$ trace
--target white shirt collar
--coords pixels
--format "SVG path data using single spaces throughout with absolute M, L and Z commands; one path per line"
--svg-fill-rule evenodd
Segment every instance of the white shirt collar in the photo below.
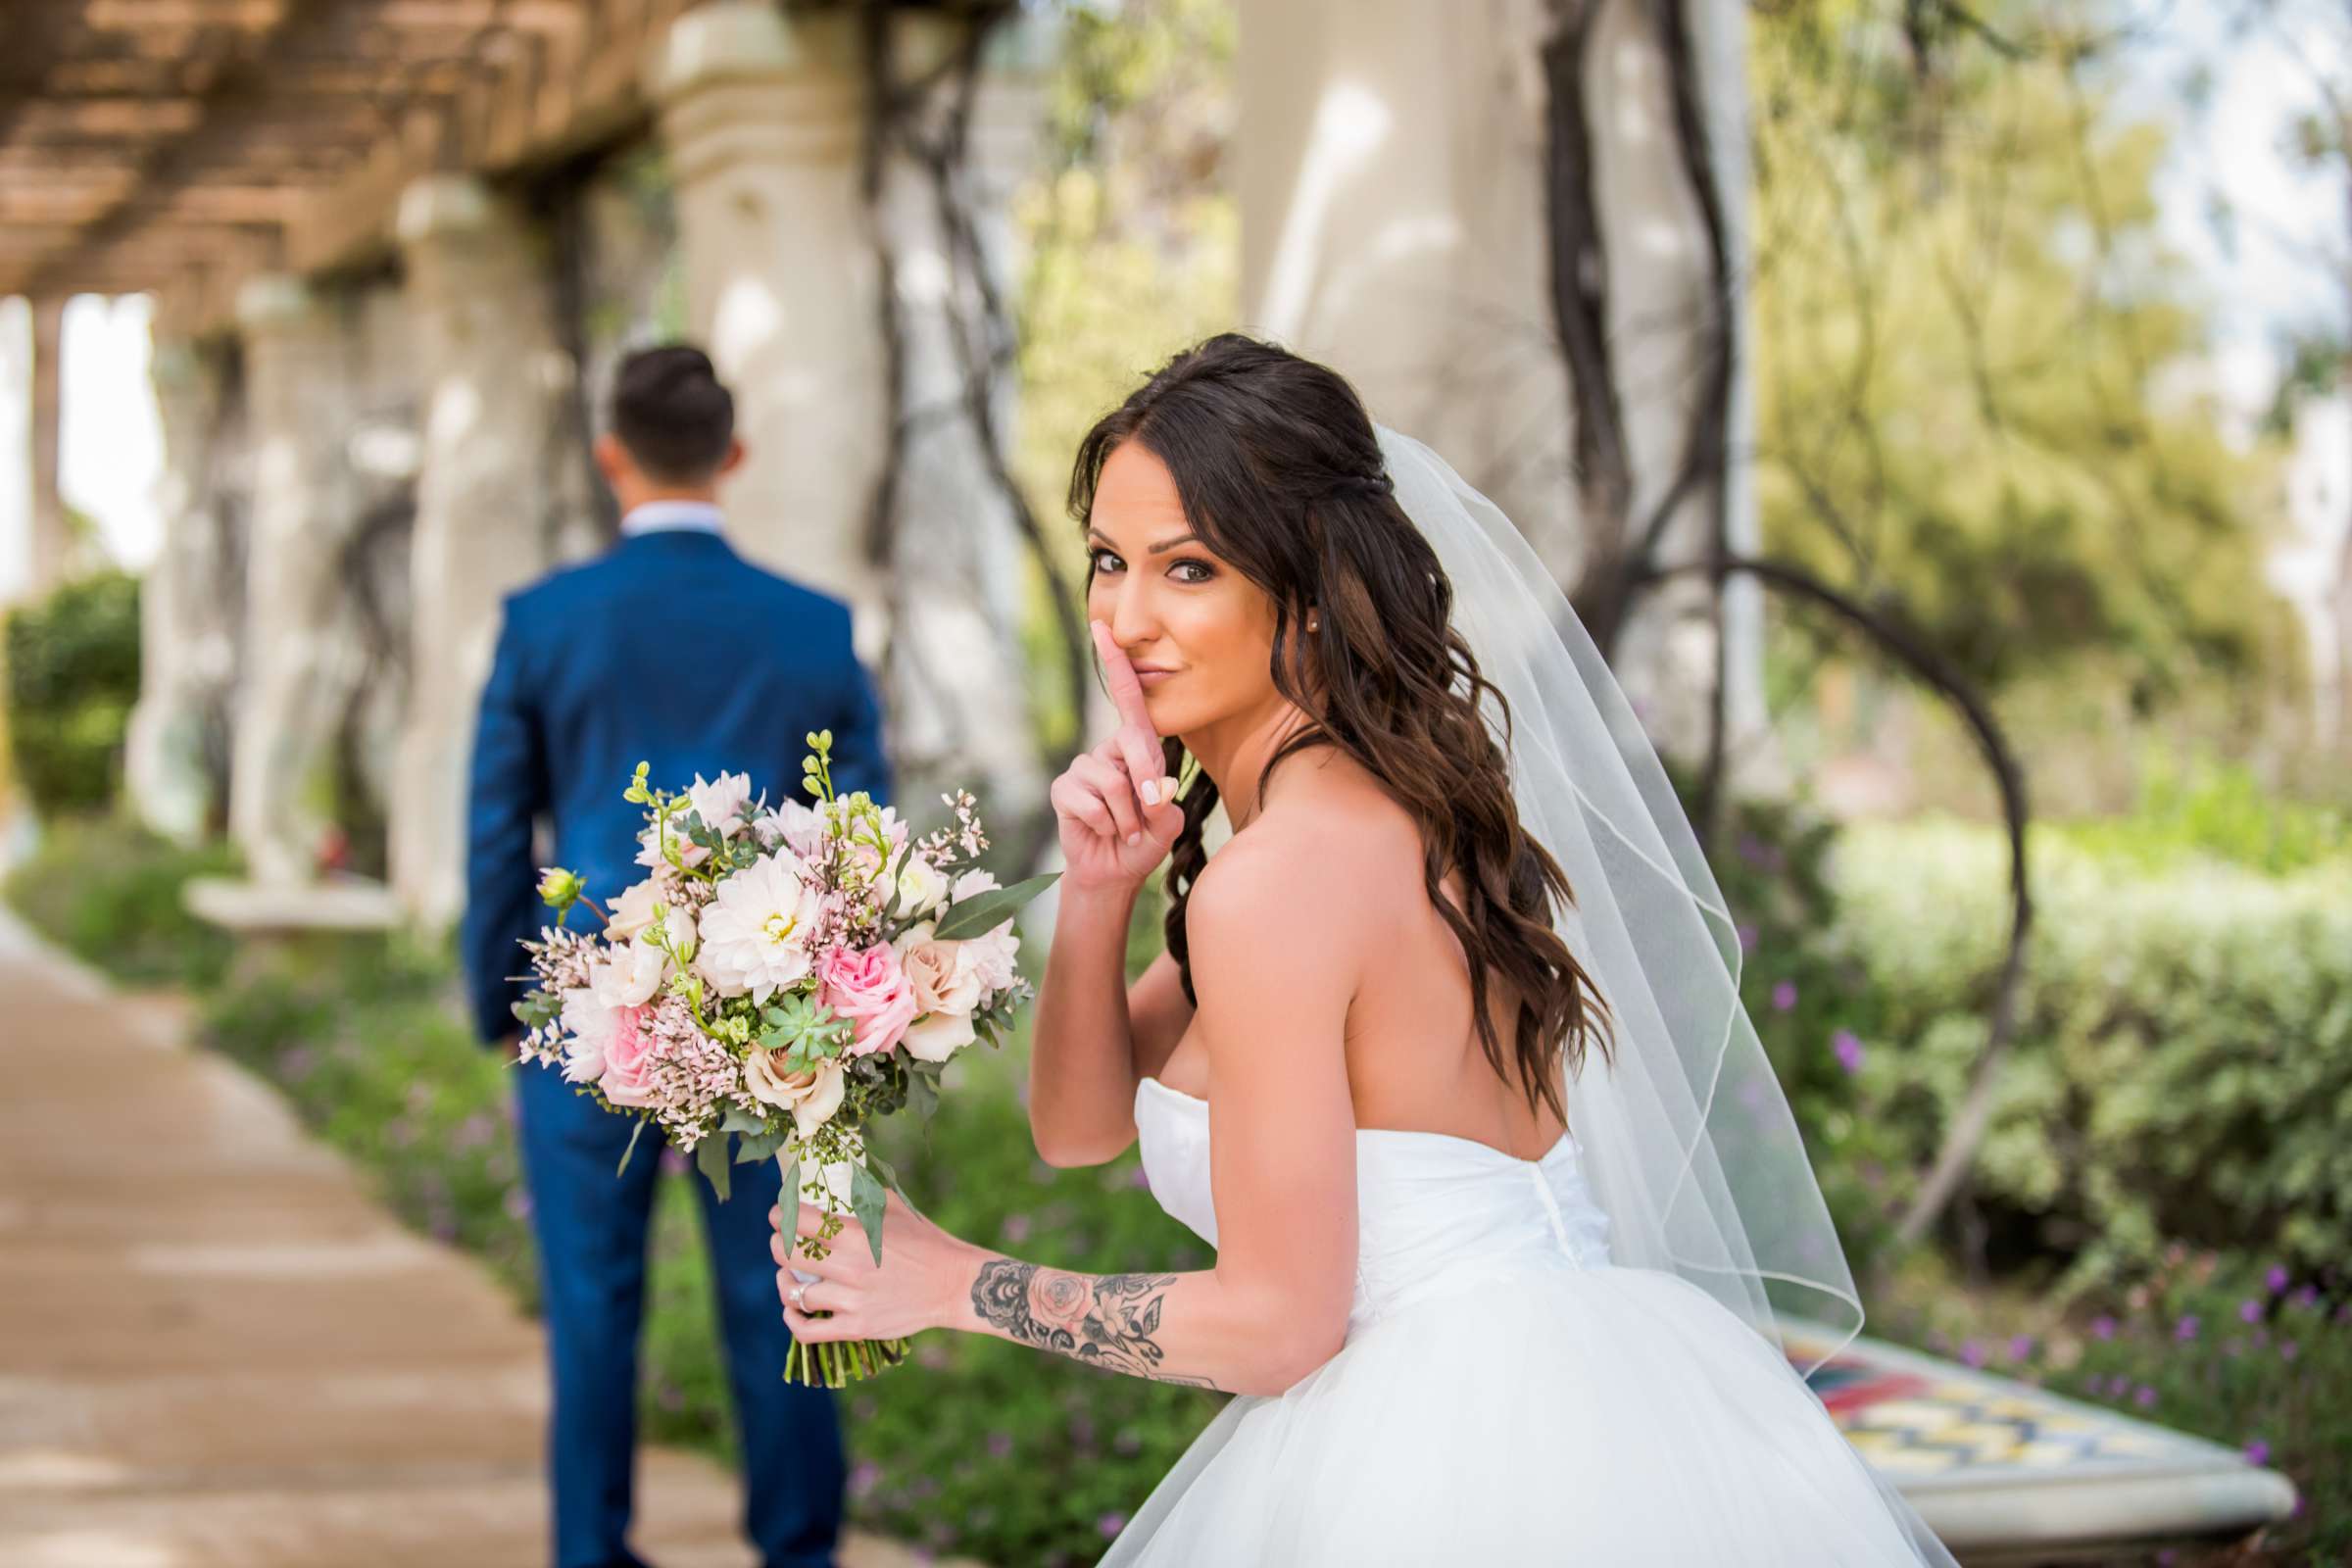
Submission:
M 621 534 L 626 537 L 655 532 L 683 531 L 717 533 L 722 532 L 722 514 L 719 508 L 710 503 L 685 500 L 659 500 L 640 505 L 625 514 L 620 523 Z

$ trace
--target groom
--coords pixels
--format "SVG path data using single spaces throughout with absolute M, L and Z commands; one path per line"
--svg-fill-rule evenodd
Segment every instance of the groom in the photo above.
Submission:
M 552 825 L 552 862 L 577 870 L 600 907 L 649 872 L 638 860 L 641 814 L 621 795 L 640 760 L 658 787 L 743 771 L 774 800 L 798 786 L 808 732 L 830 728 L 836 786 L 884 799 L 888 781 L 874 695 L 852 648 L 851 616 L 844 604 L 748 564 L 727 545 L 715 486 L 742 459 L 730 396 L 701 350 L 673 345 L 635 353 L 620 366 L 596 459 L 623 513 L 620 543 L 598 561 L 561 571 L 511 597 L 479 711 L 470 781 L 467 905 L 461 937 L 474 1021 L 483 1040 L 512 1045 L 524 956 L 516 945 L 550 917 L 535 897 L 534 821 Z M 540 1267 L 553 1368 L 552 1465 L 555 1568 L 640 1568 L 628 1546 L 646 1236 L 659 1159 L 645 1148 L 616 1175 L 632 1128 L 545 1066 L 516 1068 L 519 1134 Z M 830 1568 L 840 1514 L 843 1457 L 830 1395 L 782 1382 L 788 1341 L 776 1294 L 767 1216 L 781 1184 L 773 1161 L 735 1167 L 731 1200 L 722 1203 L 698 1175 L 749 1495 L 746 1526 L 767 1568 Z

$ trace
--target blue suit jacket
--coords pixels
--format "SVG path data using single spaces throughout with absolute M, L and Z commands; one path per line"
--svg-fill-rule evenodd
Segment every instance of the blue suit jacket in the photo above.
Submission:
M 647 872 L 636 864 L 643 812 L 621 798 L 637 761 L 650 762 L 653 785 L 673 790 L 723 771 L 746 772 L 770 802 L 799 797 L 808 732 L 830 728 L 835 790 L 865 790 L 885 802 L 889 780 L 873 690 L 853 650 L 850 611 L 843 603 L 748 564 L 713 533 L 678 530 L 629 536 L 599 560 L 556 573 L 508 599 L 493 667 L 481 700 L 470 772 L 466 906 L 460 936 L 475 1028 L 486 1042 L 513 1038 L 526 956 L 515 945 L 554 919 L 536 896 L 532 823 L 542 813 L 553 819 L 553 863 L 577 871 L 601 906 Z

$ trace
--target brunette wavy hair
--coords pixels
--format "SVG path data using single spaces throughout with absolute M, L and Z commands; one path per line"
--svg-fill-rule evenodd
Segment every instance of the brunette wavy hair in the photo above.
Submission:
M 1610 1055 L 1607 1004 L 1554 928 L 1554 913 L 1575 896 L 1555 858 L 1523 829 L 1510 786 L 1506 751 L 1482 717 L 1481 701 L 1492 697 L 1508 732 L 1508 709 L 1450 621 L 1454 592 L 1432 548 L 1396 501 L 1371 419 L 1351 386 L 1332 368 L 1241 334 L 1221 334 L 1181 352 L 1090 430 L 1078 448 L 1069 493 L 1070 514 L 1085 525 L 1106 459 L 1127 441 L 1139 441 L 1170 469 L 1190 526 L 1215 554 L 1266 593 L 1276 612 L 1270 673 L 1276 689 L 1309 719 L 1264 765 L 1259 792 L 1286 759 L 1316 745 L 1332 745 L 1357 761 L 1413 816 L 1421 836 L 1425 891 L 1467 954 L 1479 1042 L 1496 1074 L 1566 1119 L 1550 1066 L 1563 1054 L 1571 1073 L 1581 1068 L 1589 1042 Z M 1185 823 L 1168 862 L 1165 943 L 1194 1001 L 1184 918 L 1188 895 L 1207 860 L 1201 826 L 1219 799 L 1212 781 L 1197 771 L 1183 797 Z M 1507 1051 L 1490 1017 L 1491 979 L 1499 975 L 1521 999 Z M 1169 776 L 1179 776 L 1185 747 L 1174 736 L 1163 740 Z M 1442 893 L 1444 877 L 1458 868 L 1465 886 L 1459 907 Z M 1297 634 L 1310 606 L 1320 614 L 1313 638 Z

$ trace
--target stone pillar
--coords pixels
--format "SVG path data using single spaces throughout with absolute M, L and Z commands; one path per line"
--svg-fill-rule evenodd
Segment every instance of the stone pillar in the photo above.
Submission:
M 255 459 L 247 567 L 246 667 L 231 757 L 230 831 L 256 883 L 282 886 L 308 882 L 330 831 L 335 734 L 342 705 L 358 675 L 351 640 L 338 630 L 339 556 L 351 519 L 339 453 L 346 420 L 344 343 L 336 317 L 298 278 L 268 274 L 249 281 L 239 293 L 236 313 L 245 342 L 246 384 Z
M 72 552 L 72 535 L 60 486 L 62 385 L 61 376 L 65 298 L 57 297 L 32 301 L 31 494 L 31 549 L 27 598 L 38 600 L 64 582 Z
M 738 427 L 750 455 L 722 494 L 734 540 L 751 559 L 848 600 L 858 612 L 861 651 L 870 659 L 882 646 L 882 573 L 865 546 L 877 473 L 885 451 L 883 364 L 878 342 L 878 271 L 859 170 L 865 102 L 855 19 L 840 14 L 785 16 L 770 0 L 715 0 L 678 18 L 653 60 L 648 86 L 670 158 L 693 337 L 705 344 L 737 398 Z
M 149 828 L 183 843 L 197 839 L 212 821 L 216 808 L 206 757 L 207 731 L 234 666 L 233 635 L 215 594 L 220 555 L 220 521 L 213 512 L 209 475 L 221 388 L 219 367 L 193 343 L 159 332 L 150 365 L 164 437 L 164 472 L 160 490 L 161 545 L 141 583 L 141 694 L 128 722 L 125 779 L 133 808 Z
M 984 320 L 982 282 L 1008 308 L 1020 276 L 1008 215 L 1011 194 L 1034 168 L 1053 29 L 1033 20 L 1002 24 L 988 39 L 971 107 L 965 177 L 958 181 L 958 200 L 968 201 L 976 255 L 958 255 L 929 172 L 900 155 L 887 169 L 881 213 L 895 266 L 894 285 L 901 344 L 902 434 L 890 545 L 890 644 L 882 677 L 904 798 L 928 803 L 943 789 L 968 785 L 989 804 L 1000 835 L 1012 835 L 1017 811 L 1043 799 L 1045 783 L 1029 710 L 1021 633 L 1026 549 L 999 475 L 1006 471 L 1016 412 L 1011 365 L 976 336 Z M 934 77 L 965 43 L 964 23 L 935 14 L 909 14 L 893 26 L 902 53 L 893 73 L 902 81 Z M 934 89 L 922 108 L 926 135 L 936 134 L 951 112 L 956 89 L 950 82 Z
M 1350 376 L 1379 419 L 1425 439 L 1511 515 L 1567 587 L 1583 567 L 1572 441 L 1575 416 L 1551 302 L 1549 219 L 1545 188 L 1548 99 L 1541 56 L 1552 10 L 1541 0 L 1485 0 L 1441 8 L 1416 0 L 1242 0 L 1236 181 L 1242 211 L 1244 321 Z M 1608 332 L 1634 473 L 1637 519 L 1668 493 L 1686 436 L 1685 401 L 1697 379 L 1708 277 L 1698 218 L 1676 153 L 1659 51 L 1642 9 L 1628 0 L 1602 0 L 1588 111 L 1609 281 Z M 1704 583 L 1695 583 L 1697 617 L 1685 588 L 1655 594 L 1621 641 L 1616 667 L 1663 747 L 1686 754 L 1700 738 L 1712 680 L 1713 625 Z M 1721 176 L 1744 177 L 1737 0 L 1690 0 Z M 1760 621 L 1751 592 L 1733 612 L 1732 711 L 1761 722 Z M 1690 558 L 1705 498 L 1681 506 L 1663 559 Z M 1752 529 L 1752 502 L 1735 462 L 1733 538 Z M 1742 189 L 1730 190 L 1736 244 Z M 1746 401 L 1735 395 L 1735 436 Z
M 542 573 L 551 562 L 544 466 L 554 436 L 577 459 L 568 431 L 566 399 L 574 369 L 560 343 L 544 249 L 518 213 L 470 176 L 435 176 L 409 187 L 398 212 L 423 411 L 422 445 L 411 568 L 411 681 L 390 821 L 391 883 L 407 914 L 431 928 L 448 924 L 464 906 L 464 789 L 476 707 L 493 652 L 503 597 Z

